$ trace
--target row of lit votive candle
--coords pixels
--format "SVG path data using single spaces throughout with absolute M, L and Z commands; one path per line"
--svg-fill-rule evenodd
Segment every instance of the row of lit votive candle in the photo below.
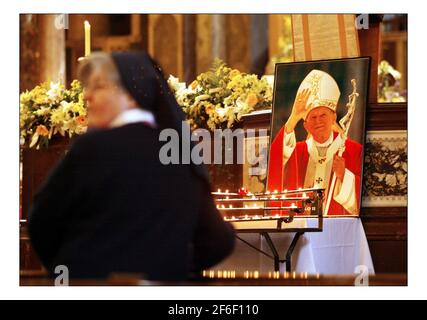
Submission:
M 213 195 L 237 195 L 237 193 L 230 193 L 228 189 L 223 192 L 223 191 L 220 190 L 222 189 L 218 189 L 217 192 L 212 192 Z
M 272 219 L 277 219 L 281 217 L 279 214 L 277 214 L 273 216 L 257 216 L 259 215 L 251 216 L 246 215 L 243 217 L 238 217 L 236 218 L 235 216 L 229 217 L 224 217 L 225 222 L 226 221 L 243 220 L 249 220 Z
M 224 210 L 231 209 L 265 209 L 265 207 L 263 206 L 259 206 L 256 204 L 252 205 L 254 206 L 245 205 L 244 207 L 233 207 L 233 205 L 229 205 L 227 208 L 225 205 L 216 205 L 217 209 L 226 209 Z M 283 208 L 279 207 L 276 209 L 278 210 L 282 209 L 283 210 L 288 208 L 293 209 L 297 208 L 296 204 L 294 203 L 292 203 L 290 207 Z
M 265 198 L 259 197 L 255 197 L 257 196 L 253 195 L 249 198 L 245 199 L 238 198 L 234 198 L 230 199 L 229 195 L 228 197 L 227 195 L 225 199 L 220 199 L 221 201 L 232 200 L 255 200 L 259 201 L 276 200 L 285 200 L 287 199 L 286 195 L 282 195 L 281 197 L 276 197 L 275 195 L 271 195 L 271 197 L 270 198 L 266 197 Z M 303 193 L 301 198 L 308 199 L 306 193 Z
M 256 195 L 261 196 L 264 195 L 268 195 L 272 194 L 271 199 L 286 199 L 286 196 L 284 195 L 283 194 L 281 198 L 276 198 L 275 194 L 279 194 L 279 191 L 275 190 L 272 192 L 271 192 L 267 190 L 265 193 L 259 193 Z M 230 191 L 228 189 L 223 192 L 219 188 L 217 192 L 212 192 L 213 195 L 219 196 L 238 195 L 238 193 L 230 193 Z M 251 192 L 247 192 L 245 195 L 245 196 L 250 197 L 252 197 L 252 199 L 256 199 L 256 196 Z M 307 198 L 307 196 L 304 192 L 302 195 L 303 198 Z M 289 191 L 284 189 L 282 193 L 286 193 Z M 302 190 L 300 187 L 298 190 Z
M 268 272 L 268 279 L 308 279 L 308 272 L 302 272 L 298 273 L 294 272 L 290 273 L 291 272 L 281 272 L 275 271 L 277 272 Z M 216 279 L 236 279 L 236 271 L 219 270 L 215 271 L 211 270 L 209 271 L 203 271 L 203 277 L 207 278 Z M 260 276 L 259 271 L 244 271 L 242 275 L 238 278 L 250 279 L 254 279 L 267 278 L 264 276 Z M 318 272 L 313 278 L 320 279 L 320 275 Z
M 233 194 L 235 193 L 230 193 L 228 189 L 223 192 L 223 191 L 220 190 L 222 189 L 218 189 L 217 192 L 213 192 L 213 194 L 218 195 L 222 195 Z M 275 191 L 271 192 L 268 190 L 263 194 L 268 194 L 266 195 L 273 194 L 277 194 L 280 192 L 277 190 L 273 190 Z M 286 193 L 289 191 L 286 189 L 281 193 Z M 248 191 L 247 194 L 248 195 L 252 195 L 254 194 Z M 302 188 L 298 188 L 298 190 L 302 190 Z

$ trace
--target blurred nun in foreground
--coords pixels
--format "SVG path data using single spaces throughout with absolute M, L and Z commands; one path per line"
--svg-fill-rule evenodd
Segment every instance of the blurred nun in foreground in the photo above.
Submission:
M 105 278 L 114 273 L 134 273 L 151 280 L 184 280 L 193 272 L 198 272 L 219 262 L 232 252 L 234 244 L 234 232 L 231 226 L 223 221 L 212 200 L 208 176 L 203 165 L 188 164 L 164 165 L 159 161 L 159 151 L 163 144 L 158 141 L 162 129 L 173 128 L 181 135 L 181 123 L 184 117 L 157 64 L 144 52 L 122 53 L 95 53 L 86 58 L 80 67 L 80 78 L 83 83 L 88 107 L 89 132 L 75 140 L 62 162 L 57 166 L 34 199 L 29 221 L 29 231 L 32 243 L 42 262 L 52 276 L 57 265 L 67 265 L 71 278 Z

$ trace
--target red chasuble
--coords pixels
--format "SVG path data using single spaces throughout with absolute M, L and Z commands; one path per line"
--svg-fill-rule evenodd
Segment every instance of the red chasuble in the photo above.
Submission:
M 306 141 L 297 142 L 296 146 L 285 167 L 283 165 L 283 148 L 284 128 L 282 128 L 273 140 L 270 150 L 269 168 L 268 177 L 268 190 L 294 190 L 304 187 L 304 183 L 309 157 L 308 147 Z M 346 168 L 355 175 L 355 185 L 357 205 L 359 209 L 360 193 L 360 182 L 362 166 L 362 146 L 353 140 L 347 139 L 345 144 L 346 146 L 343 156 L 346 164 Z M 334 200 L 332 196 L 328 215 L 346 215 L 350 214 L 346 209 Z M 328 190 L 324 197 L 325 204 L 329 192 Z M 333 172 L 331 172 L 330 184 L 331 184 Z M 338 134 L 334 132 L 334 140 Z

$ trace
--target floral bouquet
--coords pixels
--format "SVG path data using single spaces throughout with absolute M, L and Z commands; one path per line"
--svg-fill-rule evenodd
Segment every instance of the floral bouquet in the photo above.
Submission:
M 179 80 L 171 75 L 168 82 L 175 95 L 178 103 L 186 114 L 189 122 L 193 129 L 200 128 L 209 128 L 210 130 L 232 128 L 236 122 L 240 121 L 242 116 L 256 110 L 271 108 L 272 102 L 272 88 L 266 77 L 258 78 L 257 75 L 246 74 L 234 69 L 228 68 L 222 60 L 216 59 L 212 68 L 208 71 L 199 75 L 187 88 L 185 83 L 180 83 Z
M 66 136 L 67 134 L 70 138 L 75 134 L 82 134 L 86 132 L 87 126 L 87 115 L 85 103 L 83 97 L 83 91 L 79 81 L 75 80 L 71 83 L 71 89 L 66 89 L 61 83 L 45 82 L 37 86 L 30 91 L 23 92 L 20 96 L 20 127 L 21 145 L 28 143 L 30 148 L 47 147 L 52 137 L 56 135 Z

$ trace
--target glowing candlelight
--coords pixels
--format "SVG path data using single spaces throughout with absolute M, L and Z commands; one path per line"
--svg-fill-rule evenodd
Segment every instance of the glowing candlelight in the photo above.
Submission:
M 217 189 L 219 190 L 216 192 L 221 193 L 221 189 Z
M 225 192 L 227 195 L 229 192 L 228 188 Z
M 91 51 L 91 27 L 88 21 L 86 21 L 84 22 L 85 40 L 85 56 L 86 56 L 90 55 Z
M 274 190 L 274 192 L 272 193 L 277 194 L 278 192 L 278 190 Z
M 229 208 L 232 209 L 234 207 L 231 205 L 229 205 Z

